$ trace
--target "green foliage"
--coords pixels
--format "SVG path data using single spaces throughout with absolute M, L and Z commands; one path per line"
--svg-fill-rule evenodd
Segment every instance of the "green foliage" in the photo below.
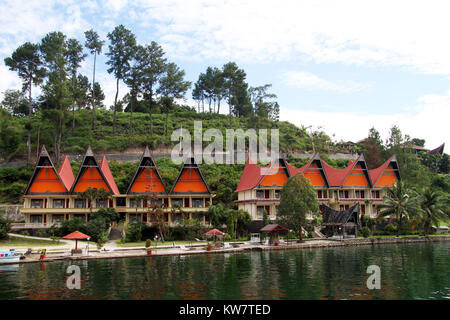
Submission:
M 362 231 L 361 231 L 364 238 L 368 238 L 370 236 L 371 232 L 371 229 L 370 231 L 369 227 L 366 226 L 362 228 Z
M 142 232 L 145 227 L 145 224 L 140 222 L 132 222 L 128 224 L 128 226 L 126 234 L 126 242 L 134 242 L 141 241 L 142 239 Z
M 0 240 L 3 240 L 8 238 L 8 234 L 11 230 L 11 222 L 8 220 L 1 216 L 0 217 Z
M 82 219 L 77 217 L 74 218 L 70 220 L 66 220 L 62 221 L 61 226 L 59 229 L 58 234 L 64 236 L 78 230 L 78 231 L 82 232 L 83 229 L 84 231 L 84 223 Z
M 314 187 L 311 184 L 303 175 L 298 174 L 289 178 L 281 191 L 280 198 L 281 198 L 277 217 L 279 223 L 289 228 L 295 230 L 299 235 L 301 241 L 302 238 L 302 229 L 306 224 L 306 215 L 309 213 L 316 214 L 319 209 L 319 205 Z

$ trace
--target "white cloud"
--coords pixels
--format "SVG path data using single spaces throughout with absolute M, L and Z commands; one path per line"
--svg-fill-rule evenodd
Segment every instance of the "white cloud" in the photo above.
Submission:
M 379 131 L 384 140 L 387 138 L 390 128 L 395 124 L 399 126 L 403 134 L 407 134 L 413 137 L 422 138 L 426 140 L 426 147 L 431 149 L 436 147 L 445 142 L 447 146 L 450 145 L 450 129 L 448 125 L 448 119 L 450 119 L 450 90 L 442 95 L 426 95 L 418 99 L 417 104 L 411 108 L 409 112 L 405 113 L 379 114 L 362 114 L 343 112 L 324 112 L 313 110 L 303 110 L 283 109 L 280 116 L 281 120 L 289 121 L 297 125 L 312 125 L 316 128 L 321 126 L 328 135 L 336 134 L 335 139 L 347 141 L 357 141 L 367 136 L 369 129 L 373 126 Z
M 179 0 L 143 1 L 134 2 L 140 10 L 136 18 L 139 22 L 157 26 L 158 35 L 162 38 L 164 43 L 172 49 L 170 54 L 189 60 L 197 57 L 249 61 L 275 61 L 302 58 L 320 63 L 342 63 L 350 65 L 387 65 L 406 66 L 425 73 L 450 74 L 450 42 L 446 41 L 450 23 L 448 16 L 450 1 L 394 1 L 383 0 L 369 3 L 357 0 L 337 1 L 307 1 L 287 0 L 282 2 L 266 0 L 254 1 L 235 0 L 210 2 L 206 1 L 183 1 Z M 184 36 L 189 35 L 189 41 L 179 41 Z
M 312 90 L 318 89 L 323 90 L 334 91 L 340 93 L 347 93 L 360 91 L 368 88 L 370 85 L 362 83 L 358 83 L 351 81 L 345 80 L 341 80 L 334 82 L 328 80 L 311 73 L 302 71 L 287 71 L 282 76 L 283 81 L 288 85 L 303 89 Z

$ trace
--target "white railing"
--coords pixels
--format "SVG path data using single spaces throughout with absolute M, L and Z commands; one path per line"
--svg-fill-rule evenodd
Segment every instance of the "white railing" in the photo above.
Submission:
M 40 229 L 49 228 L 53 226 L 59 227 L 62 224 L 60 223 L 13 223 L 11 224 L 11 228 L 12 230 L 19 229 Z

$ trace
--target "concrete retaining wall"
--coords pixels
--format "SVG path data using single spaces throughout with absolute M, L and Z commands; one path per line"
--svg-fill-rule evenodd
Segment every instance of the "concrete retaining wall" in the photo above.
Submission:
M 20 209 L 24 206 L 20 205 L 0 205 L 0 215 L 15 222 L 16 222 L 24 220 L 24 216 L 20 211 Z

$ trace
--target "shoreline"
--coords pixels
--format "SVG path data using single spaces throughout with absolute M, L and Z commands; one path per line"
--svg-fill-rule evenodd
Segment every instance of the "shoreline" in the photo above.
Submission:
M 46 259 L 41 260 L 38 258 L 27 258 L 23 260 L 0 263 L 0 266 L 28 263 L 37 263 L 52 262 L 66 260 L 87 260 L 110 259 L 125 258 L 182 255 L 207 254 L 234 253 L 249 251 L 289 250 L 298 249 L 325 248 L 354 246 L 367 245 L 416 243 L 427 242 L 443 242 L 450 241 L 450 235 L 428 237 L 420 236 L 415 237 L 359 238 L 337 239 L 308 239 L 301 243 L 292 243 L 275 246 L 270 246 L 258 244 L 254 244 L 242 243 L 243 245 L 239 247 L 214 249 L 210 251 L 205 250 L 203 245 L 195 245 L 186 250 L 182 249 L 178 246 L 170 247 L 151 248 L 153 252 L 148 256 L 145 248 L 119 248 L 110 252 L 100 252 L 96 250 L 89 251 L 89 255 L 72 256 L 67 253 L 60 255 L 56 253 L 49 252 Z

